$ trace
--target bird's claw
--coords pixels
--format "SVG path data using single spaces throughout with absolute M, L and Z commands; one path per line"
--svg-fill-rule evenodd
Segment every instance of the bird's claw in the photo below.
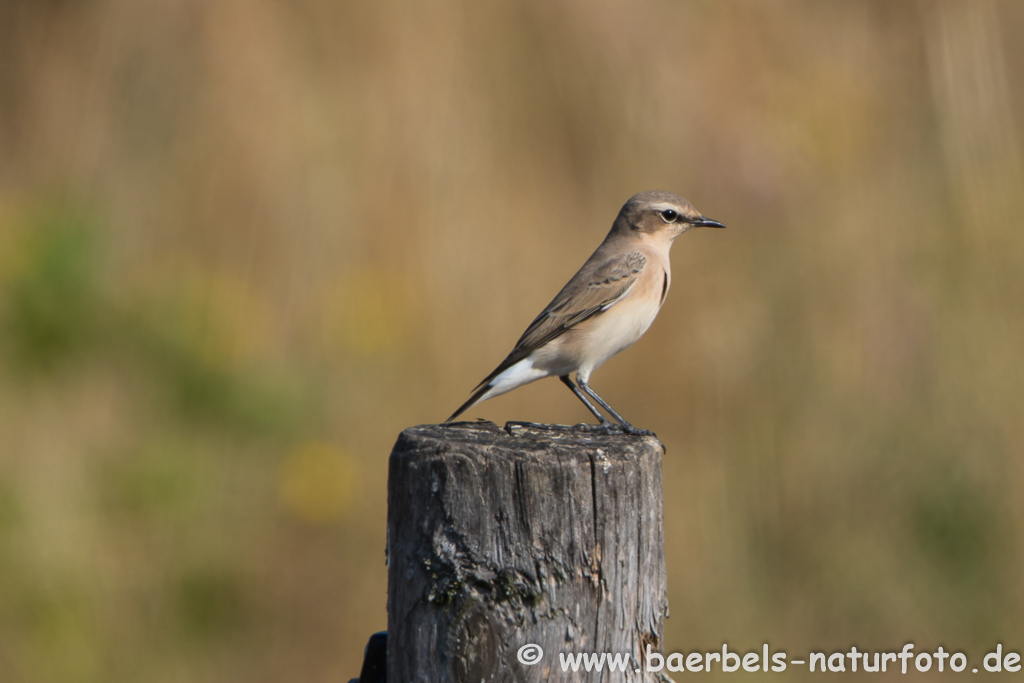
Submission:
M 616 435 L 624 433 L 623 428 L 620 426 L 610 422 L 595 425 L 588 423 L 581 423 L 574 425 L 574 429 L 582 431 L 596 433 L 604 435 Z
M 638 428 L 631 426 L 623 427 L 623 430 L 627 433 L 631 435 L 638 436 L 652 436 L 656 437 L 656 435 L 653 431 L 646 429 Z
M 636 436 L 656 436 L 656 434 L 650 430 L 637 428 L 630 425 L 620 425 L 610 422 L 606 422 L 597 425 L 586 423 L 581 423 L 574 426 L 578 430 L 596 433 L 604 435 L 617 435 L 626 434 Z

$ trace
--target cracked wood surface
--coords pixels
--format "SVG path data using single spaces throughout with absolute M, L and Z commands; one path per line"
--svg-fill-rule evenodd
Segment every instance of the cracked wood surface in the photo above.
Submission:
M 661 462 L 663 446 L 656 438 L 599 434 L 566 426 L 480 423 L 416 426 L 401 433 L 390 457 L 388 489 L 388 683 L 452 683 L 560 681 L 657 681 L 644 672 L 642 651 L 649 642 L 659 651 L 667 607 L 664 559 Z M 561 673 L 558 654 L 586 652 L 630 653 L 631 661 L 628 672 Z M 517 659 L 517 650 L 528 642 L 542 646 L 545 655 L 539 665 L 523 666 Z

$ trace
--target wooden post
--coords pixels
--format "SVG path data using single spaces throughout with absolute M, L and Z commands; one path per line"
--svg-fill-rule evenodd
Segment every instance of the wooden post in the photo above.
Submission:
M 667 605 L 664 553 L 661 460 L 663 446 L 656 438 L 598 434 L 570 427 L 510 423 L 503 429 L 490 422 L 412 427 L 400 434 L 390 458 L 388 489 L 388 636 L 387 679 L 389 683 L 454 683 L 558 681 L 647 681 L 666 680 L 645 671 L 645 650 L 659 651 Z M 562 673 L 559 654 L 628 653 L 627 672 L 585 671 Z M 539 646 L 544 655 L 532 666 L 520 662 L 520 649 L 530 644 Z M 538 656 L 536 648 L 521 651 L 526 662 Z

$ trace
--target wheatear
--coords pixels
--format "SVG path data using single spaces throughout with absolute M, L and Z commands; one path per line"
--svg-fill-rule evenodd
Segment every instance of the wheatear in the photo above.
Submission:
M 630 434 L 650 434 L 649 430 L 637 429 L 619 415 L 588 384 L 591 373 L 610 358 L 636 342 L 649 328 L 665 299 L 671 281 L 669 253 L 673 241 L 686 230 L 695 227 L 725 228 L 723 224 L 703 216 L 685 199 L 667 192 L 649 191 L 635 195 L 624 204 L 605 240 L 522 335 L 509 355 L 478 385 L 473 394 L 445 423 L 449 423 L 475 404 L 547 376 L 558 376 L 600 421 L 600 427 L 609 432 L 622 430 Z M 613 424 L 588 400 L 584 393 L 592 398 L 620 424 Z M 576 372 L 576 384 L 568 375 Z

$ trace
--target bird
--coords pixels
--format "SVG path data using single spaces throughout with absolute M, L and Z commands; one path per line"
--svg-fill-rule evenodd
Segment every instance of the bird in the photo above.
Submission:
M 476 404 L 542 378 L 557 376 L 600 422 L 595 428 L 607 433 L 625 433 L 633 435 L 653 435 L 651 431 L 634 427 L 597 394 L 589 383 L 591 374 L 607 360 L 635 343 L 649 328 L 664 302 L 671 283 L 669 252 L 675 239 L 692 227 L 725 228 L 722 223 L 704 216 L 686 199 L 666 191 L 645 191 L 633 196 L 623 205 L 604 240 L 578 271 L 525 330 L 507 357 L 474 389 L 470 398 L 443 423 L 447 425 Z M 617 424 L 602 414 L 588 397 L 608 412 Z M 575 383 L 569 376 L 575 372 Z

